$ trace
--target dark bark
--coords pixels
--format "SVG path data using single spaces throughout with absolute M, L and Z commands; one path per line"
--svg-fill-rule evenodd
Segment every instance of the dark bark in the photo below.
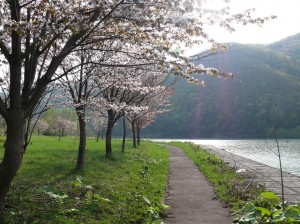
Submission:
M 79 145 L 77 161 L 76 170 L 83 170 L 84 168 L 85 151 L 86 145 L 86 124 L 83 116 L 81 115 L 83 114 L 78 114 L 79 129 L 80 133 L 79 137 Z
M 58 136 L 59 134 L 59 139 L 58 139 L 60 142 L 61 138 L 61 132 L 59 128 Z
M 21 165 L 24 150 L 26 126 L 26 118 L 22 106 L 21 93 L 21 81 L 22 67 L 21 44 L 21 38 L 16 31 L 12 31 L 11 42 L 11 55 L 6 55 L 9 63 L 10 71 L 10 86 L 9 91 L 10 101 L 9 110 L 1 99 L 1 114 L 5 118 L 7 125 L 7 129 L 4 156 L 0 165 L 0 222 L 3 215 L 6 198 L 9 189 L 12 181 Z M 9 1 L 11 12 L 11 19 L 17 21 L 20 19 L 20 7 L 17 1 Z
M 136 148 L 137 146 L 136 136 L 136 132 L 135 123 L 133 122 L 131 123 L 132 127 L 132 131 L 133 143 L 133 148 Z
M 24 151 L 25 138 L 26 126 L 26 119 L 22 115 L 23 113 L 18 109 L 14 109 L 16 110 L 11 109 L 9 118 L 7 118 L 7 128 L 5 148 L 4 156 L 1 164 L 0 165 L 0 221 L 3 214 L 6 198 L 8 191 L 12 181 L 21 165 L 23 155 Z
M 140 146 L 140 128 L 137 128 L 137 145 Z
M 99 121 L 98 128 L 96 136 L 96 142 L 100 141 L 99 140 L 100 135 L 102 135 L 102 140 L 103 138 L 103 129 L 101 132 L 101 124 Z
M 125 151 L 125 147 L 126 133 L 126 127 L 125 116 L 123 116 L 123 132 L 122 147 L 122 153 L 126 152 Z
M 99 140 L 100 133 L 98 131 L 96 137 L 96 142 L 100 141 Z
M 112 139 L 112 134 L 113 126 L 112 122 L 108 122 L 106 133 L 106 157 L 110 157 L 108 158 L 112 157 L 112 147 L 111 143 Z
M 112 139 L 112 134 L 113 128 L 115 123 L 113 117 L 114 117 L 113 115 L 113 111 L 108 111 L 108 118 L 106 134 L 106 157 L 111 158 L 112 156 L 112 147 L 111 143 Z

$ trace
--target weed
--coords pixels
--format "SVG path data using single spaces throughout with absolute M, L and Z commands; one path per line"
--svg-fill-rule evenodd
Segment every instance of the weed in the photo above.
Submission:
M 255 203 L 249 202 L 241 209 L 237 213 L 241 216 L 235 220 L 234 223 L 245 224 L 254 224 L 275 223 L 285 224 L 294 223 L 300 223 L 300 204 L 295 204 L 289 205 L 288 203 L 282 204 L 281 199 L 272 192 L 263 192 Z

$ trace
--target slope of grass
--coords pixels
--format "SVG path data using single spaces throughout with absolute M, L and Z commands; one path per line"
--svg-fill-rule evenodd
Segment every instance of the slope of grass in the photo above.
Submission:
M 154 219 L 153 208 L 155 203 L 159 204 L 164 192 L 166 182 L 168 165 L 168 153 L 166 149 L 152 143 L 143 142 L 138 149 L 130 148 L 132 142 L 128 142 L 125 154 L 121 154 L 121 141 L 113 140 L 113 159 L 105 158 L 104 141 L 97 142 L 93 139 L 88 140 L 87 145 L 85 172 L 74 172 L 77 153 L 78 141 L 73 137 L 64 138 L 60 141 L 53 137 L 37 137 L 32 138 L 32 143 L 25 153 L 22 166 L 15 179 L 8 196 L 5 223 L 64 223 L 68 224 L 91 223 L 147 223 Z M 3 156 L 3 150 L 1 150 L 0 160 Z

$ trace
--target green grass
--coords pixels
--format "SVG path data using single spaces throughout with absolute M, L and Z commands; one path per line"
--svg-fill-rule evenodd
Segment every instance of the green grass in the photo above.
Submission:
M 39 137 L 35 136 L 25 154 L 21 168 L 14 180 L 8 196 L 5 219 L 5 223 L 64 223 L 68 224 L 91 223 L 148 223 L 152 220 L 149 209 L 155 202 L 159 204 L 163 196 L 166 183 L 168 166 L 168 152 L 164 147 L 143 141 L 138 149 L 131 148 L 132 142 L 127 142 L 125 155 L 121 153 L 121 141 L 113 140 L 113 159 L 105 158 L 104 141 L 97 142 L 93 139 L 88 140 L 84 172 L 74 172 L 77 155 L 78 141 L 73 137 L 67 137 L 58 142 L 58 137 Z M 147 203 L 143 196 L 147 197 L 152 204 Z M 3 150 L 1 150 L 0 160 L 3 156 Z
M 169 144 L 171 144 L 181 148 L 186 154 L 199 168 L 207 178 L 214 186 L 217 197 L 223 202 L 231 206 L 232 210 L 236 211 L 241 208 L 246 201 L 251 200 L 257 200 L 259 196 L 265 189 L 265 187 L 259 186 L 255 183 L 253 183 L 243 176 L 237 174 L 233 168 L 224 163 L 224 161 L 217 156 L 209 153 L 196 144 L 177 142 L 173 142 Z

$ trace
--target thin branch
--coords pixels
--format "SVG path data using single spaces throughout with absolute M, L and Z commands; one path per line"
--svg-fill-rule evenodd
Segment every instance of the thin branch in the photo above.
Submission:
M 104 21 L 122 4 L 123 4 L 124 0 L 122 0 L 117 4 L 116 5 L 116 6 L 111 9 L 110 12 L 109 12 L 104 16 L 103 17 L 103 18 L 99 20 L 95 26 L 88 32 L 87 33 L 82 39 L 79 43 L 76 44 L 73 49 L 85 42 L 85 40 L 97 29 L 100 24 Z M 90 18 L 90 22 L 95 22 L 95 21 L 98 17 L 100 13 L 100 12 L 101 11 L 97 10 L 93 13 L 94 15 Z
M 278 152 L 279 163 L 280 167 L 280 174 L 281 180 L 282 200 L 282 209 L 284 213 L 285 209 L 285 203 L 284 205 L 285 201 L 284 188 L 283 171 L 283 170 L 281 158 L 281 154 L 279 145 L 277 135 L 277 129 L 275 126 L 275 139 Z
M 6 119 L 8 115 L 7 105 L 6 105 L 1 97 L 0 98 L 0 112 L 4 119 Z
M 3 40 L 0 39 L 0 47 L 1 51 L 7 60 L 9 63 L 10 61 L 10 54 L 8 48 L 3 41 Z
M 267 146 L 267 147 L 275 156 L 279 156 L 269 145 L 266 139 L 265 138 L 265 142 Z
M 20 6 L 20 8 L 23 8 L 32 3 L 36 1 L 37 0 L 32 0 L 28 2 L 23 4 L 23 5 Z
M 32 114 L 32 115 L 29 119 L 28 124 L 28 128 L 27 133 L 29 132 L 30 122 L 33 116 L 34 116 L 38 114 L 38 115 L 37 119 L 36 119 L 34 124 L 29 135 L 28 137 L 27 135 L 27 139 L 25 139 L 26 141 L 24 147 L 24 151 L 26 151 L 26 149 L 31 140 L 33 132 L 39 119 L 40 119 L 41 114 L 47 110 L 49 109 L 46 108 L 52 96 L 53 92 L 53 90 L 52 90 L 45 104 L 40 112 Z

